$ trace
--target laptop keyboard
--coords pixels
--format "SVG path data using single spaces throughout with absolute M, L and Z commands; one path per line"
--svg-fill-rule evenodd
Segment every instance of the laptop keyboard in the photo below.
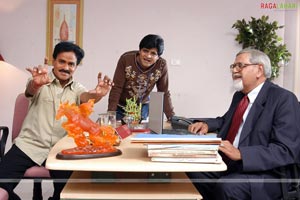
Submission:
M 163 129 L 162 132 L 162 134 L 171 134 L 182 135 L 193 134 L 190 132 L 186 129 Z

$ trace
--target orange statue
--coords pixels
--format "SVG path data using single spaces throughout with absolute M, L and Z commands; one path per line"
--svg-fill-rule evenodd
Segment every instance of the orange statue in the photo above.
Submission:
M 56 118 L 57 120 L 64 116 L 68 119 L 67 121 L 62 124 L 62 127 L 67 131 L 68 136 L 73 137 L 77 147 L 72 149 L 62 151 L 63 154 L 92 154 L 114 152 L 118 150 L 114 146 L 119 142 L 119 138 L 115 133 L 115 129 L 110 126 L 101 126 L 97 123 L 93 122 L 88 116 L 93 112 L 94 100 L 93 98 L 86 103 L 84 103 L 78 106 L 75 104 L 70 104 L 67 102 L 61 104 L 57 113 Z

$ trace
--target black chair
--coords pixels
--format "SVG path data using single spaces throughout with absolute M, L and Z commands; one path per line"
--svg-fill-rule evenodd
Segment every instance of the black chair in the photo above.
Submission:
M 285 200 L 300 200 L 300 163 L 296 163 L 298 164 L 292 164 L 288 166 L 282 167 L 281 167 L 280 171 L 281 181 L 282 199 Z M 300 101 L 299 103 L 299 113 L 300 111 Z
M 5 153 L 5 148 L 9 132 L 9 131 L 8 127 L 2 126 L 0 126 L 0 162 L 1 162 L 3 157 Z M 0 188 L 0 200 L 8 200 L 8 194 L 4 189 Z
M 282 166 L 280 170 L 281 180 L 282 200 L 300 200 L 300 176 L 299 178 L 300 172 L 299 174 L 300 168 L 300 164 L 291 164 L 291 165 L 283 167 Z M 289 175 L 288 177 L 288 173 L 292 173 Z
M 9 132 L 9 131 L 8 127 L 2 126 L 0 126 L 0 162 L 2 161 L 2 157 L 3 157 L 5 152 L 5 148 Z

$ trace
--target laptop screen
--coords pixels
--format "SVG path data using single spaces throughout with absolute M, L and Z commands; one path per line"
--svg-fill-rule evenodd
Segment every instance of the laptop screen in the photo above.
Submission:
M 149 119 L 148 128 L 152 131 L 158 134 L 162 134 L 163 124 L 163 108 L 164 92 L 151 92 L 150 94 L 149 113 Z

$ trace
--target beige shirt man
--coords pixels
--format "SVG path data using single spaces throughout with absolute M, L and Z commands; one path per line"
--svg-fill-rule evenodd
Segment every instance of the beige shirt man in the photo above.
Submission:
M 85 87 L 72 79 L 63 87 L 61 85 L 52 72 L 48 74 L 51 82 L 45 85 L 40 89 L 39 93 L 34 96 L 30 99 L 29 112 L 26 117 L 23 124 L 19 135 L 14 142 L 21 150 L 25 153 L 35 162 L 40 165 L 45 161 L 51 148 L 52 148 L 57 141 L 66 135 L 65 130 L 61 126 L 63 119 L 59 120 L 55 120 L 55 116 L 58 108 L 61 102 L 66 102 L 80 104 L 80 97 L 81 93 L 87 91 Z M 31 79 L 27 82 L 29 83 Z

